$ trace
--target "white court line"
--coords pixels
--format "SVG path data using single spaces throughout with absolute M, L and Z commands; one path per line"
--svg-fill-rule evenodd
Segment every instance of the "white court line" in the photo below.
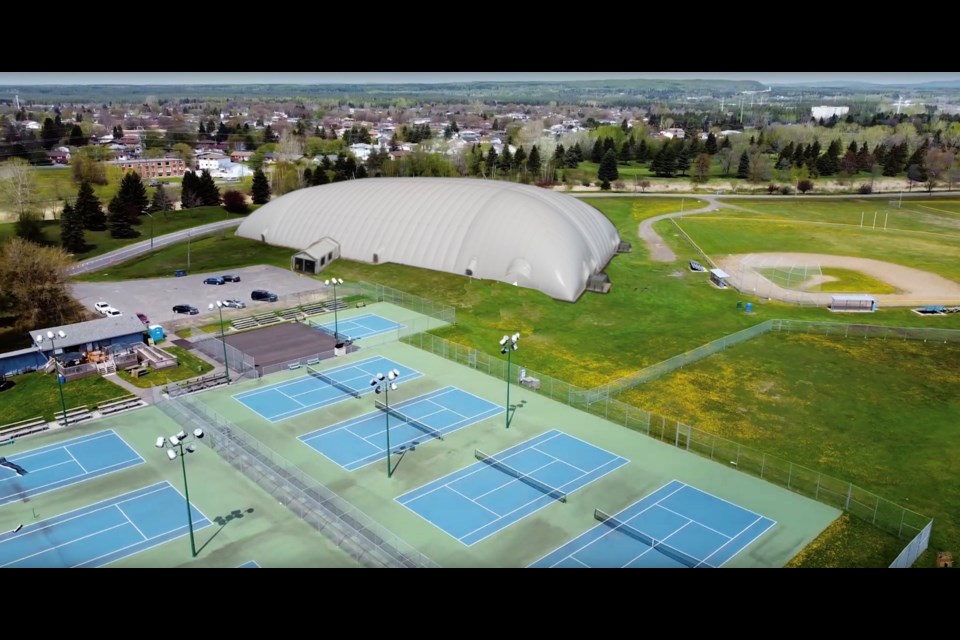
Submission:
M 379 448 L 381 452 L 386 451 L 386 449 L 382 447 L 375 443 L 369 441 L 369 438 L 373 437 L 377 437 L 383 435 L 382 433 L 374 433 L 369 436 L 365 437 L 358 434 L 354 434 L 373 445 Z M 404 420 L 402 424 L 398 424 L 390 427 L 392 431 L 395 427 L 401 427 L 405 425 L 414 426 L 412 427 L 417 428 L 408 420 Z M 432 413 L 428 414 L 416 419 L 421 421 L 425 418 L 439 413 L 442 411 L 436 411 Z M 404 442 L 400 442 L 396 443 L 397 445 L 406 444 L 407 442 L 411 442 L 417 438 L 415 437 Z M 436 429 L 436 431 L 443 435 L 443 429 L 447 429 L 446 425 L 445 427 Z M 397 416 L 393 414 L 388 414 L 393 416 L 394 418 L 401 419 Z
M 145 535 L 141 529 L 137 526 L 121 507 L 118 506 L 117 509 L 124 517 L 134 528 L 141 536 L 145 541 L 149 539 L 149 537 Z
M 304 378 L 313 377 L 305 373 L 290 380 L 276 383 L 262 389 L 258 389 L 236 393 L 230 397 L 241 402 L 243 398 L 250 397 L 266 392 L 276 390 L 302 382 Z M 383 356 L 373 356 L 354 363 L 346 364 L 323 372 L 328 375 L 332 372 L 340 371 L 355 367 L 362 368 L 358 366 L 377 360 L 384 360 Z
M 681 486 L 677 488 L 668 495 L 663 497 L 626 519 L 619 517 L 623 512 L 631 508 L 636 504 L 626 507 L 618 512 L 613 517 L 622 522 L 627 523 L 658 505 L 660 501 L 669 497 L 682 489 L 685 485 L 681 483 Z M 566 557 L 570 557 L 588 547 L 594 544 L 614 531 L 613 527 L 606 527 L 607 531 L 579 547 L 573 551 Z M 561 545 L 555 549 L 542 556 L 531 564 L 535 564 L 554 553 L 565 545 Z M 604 526 L 602 522 L 596 525 L 580 536 L 597 529 L 597 527 Z M 655 489 L 651 494 L 656 492 L 671 484 L 667 484 Z M 642 498 L 637 502 L 643 501 Z M 561 558 L 561 561 L 566 558 Z
M 64 447 L 64 449 L 74 462 L 78 465 L 85 475 L 89 473 L 79 461 L 71 452 L 68 447 Z
M 724 538 L 731 539 L 731 537 L 718 530 L 712 528 L 686 514 L 676 511 L 658 503 L 656 506 L 658 506 L 665 511 L 672 513 L 682 518 L 695 522 L 703 528 L 707 530 L 711 531 Z
M 127 467 L 103 473 L 99 471 L 124 464 L 129 461 L 124 461 L 98 470 L 92 473 L 98 474 L 90 478 L 80 479 L 82 476 L 75 475 L 64 478 L 58 479 L 52 482 L 23 490 L 5 497 L 0 495 L 0 505 L 7 504 L 18 499 L 25 495 L 33 496 L 40 495 L 56 489 L 78 484 L 94 477 L 100 477 L 125 470 Z M 30 473 L 36 473 L 40 471 L 64 464 L 71 464 L 70 460 L 52 465 L 35 470 Z M 0 480 L 0 482 L 12 480 L 20 476 L 14 476 Z M 143 459 L 139 457 L 132 459 L 144 463 Z
M 662 539 L 658 539 L 651 535 L 649 536 L 656 542 L 662 543 L 671 537 L 675 535 L 681 530 L 693 522 L 694 521 L 688 519 L 688 521 L 664 538 Z M 636 560 L 652 551 L 656 550 L 657 546 L 655 545 L 647 545 L 648 549 L 645 551 L 632 558 L 627 562 L 620 566 L 622 569 Z M 691 558 L 695 559 L 698 564 L 703 564 L 705 561 L 691 555 Z M 660 554 L 669 557 L 667 554 L 660 552 Z M 620 526 L 616 528 L 611 530 L 619 530 Z M 623 534 L 626 535 L 630 534 Z
M 500 526 L 502 527 L 497 528 L 481 538 L 466 546 L 472 546 L 501 531 L 506 527 Z M 552 504 L 556 500 L 552 499 L 539 507 L 522 516 L 520 519 L 525 518 Z M 517 511 L 539 500 L 541 498 L 538 498 L 530 502 L 507 514 L 492 523 L 488 523 L 488 526 L 511 515 Z M 622 466 L 622 463 L 610 469 L 588 483 L 589 484 L 594 482 L 614 471 Z M 556 488 L 557 489 L 562 491 L 564 487 L 575 482 L 582 480 L 584 476 L 582 476 Z M 624 459 L 618 457 L 609 462 L 617 462 Z M 595 471 L 598 470 L 607 464 L 599 466 Z M 469 535 L 476 532 L 478 530 L 475 530 L 466 535 Z M 541 497 L 550 497 L 547 493 Z M 581 487 L 577 487 L 577 489 L 581 488 L 587 485 L 582 485 Z
M 465 494 L 448 485 L 446 488 L 451 491 L 465 498 L 469 501 L 473 502 L 478 506 L 494 515 L 494 516 L 499 517 L 498 513 L 488 508 L 483 505 L 476 502 Z
M 39 551 L 19 558 L 0 566 L 5 567 L 10 565 L 48 552 L 74 543 L 75 542 L 86 539 L 117 528 L 127 526 L 128 523 L 122 523 L 76 538 L 75 538 L 57 545 L 46 547 Z M 45 530 L 47 527 L 30 532 L 35 534 Z
M 478 495 L 471 499 L 474 502 L 511 484 L 516 483 L 523 483 L 522 480 L 502 471 L 495 466 L 490 465 L 483 461 L 480 461 L 481 464 L 496 469 L 511 479 L 507 482 L 489 491 Z M 548 467 L 556 462 L 556 460 L 552 460 L 541 466 L 536 468 L 529 472 L 519 472 L 523 475 L 528 476 L 547 467 Z
M 112 429 L 98 433 L 74 438 L 40 448 L 39 450 L 29 450 L 22 454 L 16 454 L 7 458 L 18 463 L 19 462 L 35 456 L 48 454 L 71 445 L 80 444 L 93 441 L 116 433 Z
M 553 459 L 554 461 L 561 462 L 575 469 L 585 475 L 591 472 L 574 465 L 565 459 L 560 458 L 538 448 L 535 444 L 531 449 L 540 453 L 548 457 Z
M 718 566 L 722 566 L 729 562 L 747 548 L 755 541 L 776 525 L 777 522 L 764 516 L 759 516 L 757 521 L 765 519 L 770 521 L 770 525 L 758 533 L 754 537 L 750 539 L 735 553 Z M 739 534 L 733 538 L 734 539 L 739 538 Z M 749 527 L 743 530 L 746 531 Z

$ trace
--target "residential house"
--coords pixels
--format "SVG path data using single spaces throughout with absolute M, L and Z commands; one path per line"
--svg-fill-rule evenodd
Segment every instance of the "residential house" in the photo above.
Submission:
M 182 177 L 187 169 L 183 160 L 179 158 L 169 157 L 162 158 L 140 159 L 128 159 L 112 161 L 111 164 L 119 165 L 124 172 L 131 171 L 136 171 L 144 178 L 171 177 Z

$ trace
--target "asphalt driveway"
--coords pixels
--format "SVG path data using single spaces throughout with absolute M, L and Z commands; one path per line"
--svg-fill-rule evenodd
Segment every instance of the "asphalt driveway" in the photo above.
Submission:
M 245 311 L 250 314 L 283 309 L 298 304 L 295 294 L 326 289 L 321 281 L 273 266 L 260 265 L 225 271 L 192 274 L 182 277 L 171 277 L 110 282 L 76 282 L 71 285 L 73 297 L 92 311 L 96 302 L 104 300 L 127 316 L 140 312 L 147 315 L 151 323 L 160 324 L 193 316 L 173 313 L 172 306 L 179 304 L 188 304 L 198 308 L 200 315 L 209 314 L 217 315 L 217 310 L 208 310 L 208 305 L 219 300 L 234 298 L 243 301 L 247 306 Z M 250 300 L 253 289 L 267 289 L 281 297 L 277 303 Z M 242 282 L 228 282 L 223 285 L 203 285 L 204 278 L 227 274 L 239 275 Z

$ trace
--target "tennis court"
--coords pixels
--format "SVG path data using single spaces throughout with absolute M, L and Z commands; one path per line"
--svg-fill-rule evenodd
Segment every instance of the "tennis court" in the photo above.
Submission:
M 377 356 L 340 367 L 319 372 L 327 379 L 314 376 L 316 370 L 307 365 L 308 372 L 303 376 L 270 386 L 236 394 L 232 397 L 271 423 L 282 421 L 350 398 L 373 392 L 370 381 L 374 375 L 396 369 L 404 380 L 420 377 L 421 373 L 386 358 Z
M 235 568 L 261 568 L 261 567 L 256 561 L 252 560 L 249 561 L 242 564 Z
M 679 481 L 674 480 L 611 517 L 599 509 L 594 511 L 594 518 L 601 523 L 532 564 L 531 567 L 588 568 L 705 568 L 722 566 L 741 551 L 745 549 L 777 523 L 772 520 Z
M 42 568 L 99 567 L 187 534 L 188 530 L 184 496 L 168 482 L 160 482 L 53 518 L 24 526 L 18 531 L 0 535 L 0 567 Z M 192 507 L 193 525 L 195 531 L 212 524 L 196 509 Z
M 22 476 L 12 469 L 0 464 L 0 506 L 141 464 L 145 461 L 113 430 L 106 430 L 17 454 L 8 456 L 7 460 L 21 467 L 26 473 Z
M 392 452 L 399 453 L 426 440 L 442 438 L 448 434 L 504 412 L 502 407 L 453 386 L 449 386 L 418 397 L 390 405 L 389 417 L 390 447 Z M 385 407 L 377 405 L 381 410 L 303 435 L 298 438 L 316 451 L 350 472 L 385 458 L 387 452 Z
M 365 314 L 360 316 L 352 317 L 343 320 L 320 323 L 310 319 L 310 325 L 332 335 L 336 332 L 341 339 L 357 340 L 393 331 L 405 326 L 375 314 Z
M 551 430 L 534 438 L 491 456 L 478 451 L 474 453 L 480 461 L 396 498 L 399 502 L 462 543 L 471 546 L 546 506 L 557 502 L 566 502 L 568 494 L 589 484 L 630 461 L 558 430 Z

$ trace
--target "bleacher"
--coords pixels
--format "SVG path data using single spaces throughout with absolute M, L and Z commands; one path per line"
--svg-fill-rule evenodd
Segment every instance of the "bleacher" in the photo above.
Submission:
M 232 327 L 237 330 L 243 330 L 257 327 L 258 325 L 257 321 L 252 317 L 247 316 L 232 320 L 231 323 Z
M 694 260 L 689 260 L 689 267 L 691 271 L 698 272 L 705 272 L 706 270 L 704 266 L 698 262 Z
M 269 313 L 265 313 L 254 316 L 254 320 L 261 326 L 277 323 L 282 321 L 281 318 L 276 315 L 276 313 L 271 312 Z
M 226 372 L 218 373 L 191 379 L 177 383 L 171 383 L 164 388 L 164 392 L 173 397 L 196 392 L 220 386 L 228 383 L 228 376 Z
M 291 321 L 298 321 L 302 314 L 298 308 L 292 308 L 278 312 L 280 317 L 284 320 Z
M 343 299 L 338 299 L 335 303 L 332 301 L 327 301 L 323 303 L 323 307 L 328 311 L 347 309 L 349 305 L 342 300 Z
M 313 315 L 323 313 L 327 311 L 323 303 L 311 303 L 313 304 L 304 305 L 300 308 L 302 312 L 307 315 Z
M 85 406 L 81 406 L 66 411 L 65 413 L 66 419 L 64 419 L 64 413 L 58 411 L 58 416 L 56 421 L 59 426 L 64 427 L 89 419 L 94 417 L 90 410 Z
M 146 406 L 146 403 L 140 398 L 132 394 L 99 404 L 97 408 L 101 416 L 105 416 L 135 408 Z
M 49 429 L 49 423 L 41 416 L 38 417 L 19 421 L 0 426 L 0 439 L 6 440 L 20 437 L 43 431 Z

